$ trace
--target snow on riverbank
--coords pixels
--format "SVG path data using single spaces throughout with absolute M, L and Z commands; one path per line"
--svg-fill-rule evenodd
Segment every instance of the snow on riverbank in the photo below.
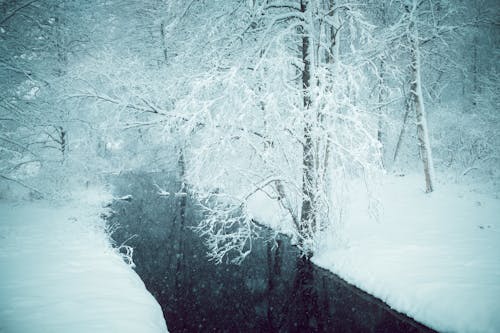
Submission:
M 442 185 L 433 194 L 424 194 L 421 177 L 407 176 L 403 177 L 388 177 L 382 186 L 380 201 L 383 208 L 378 221 L 370 220 L 366 211 L 367 199 L 357 193 L 353 193 L 341 233 L 346 244 L 337 245 L 334 241 L 327 242 L 313 258 L 315 263 L 332 271 L 351 283 L 382 299 L 392 307 L 439 331 L 448 332 L 500 332 L 500 199 L 483 195 L 457 185 Z
M 497 194 L 485 195 L 472 190 L 470 186 L 451 184 L 438 184 L 437 190 L 430 194 L 424 193 L 424 181 L 421 175 L 408 175 L 403 177 L 387 176 L 383 180 L 378 193 L 371 193 L 379 199 L 378 220 L 373 220 L 368 213 L 368 199 L 363 185 L 352 183 L 344 209 L 344 218 L 335 235 L 325 235 L 311 261 L 330 270 L 352 284 L 385 301 L 388 305 L 430 327 L 442 332 L 470 332 L 493 333 L 500 332 L 500 201 Z M 262 193 L 256 193 L 247 207 L 254 218 L 269 225 L 279 231 L 291 234 L 290 221 L 285 212 L 281 211 L 279 205 Z M 491 188 L 491 184 L 485 184 L 484 188 Z
M 161 308 L 145 288 L 143 283 L 134 271 L 124 263 L 120 256 L 110 245 L 98 216 L 102 210 L 101 203 L 110 197 L 103 196 L 101 191 L 86 191 L 79 199 L 63 206 L 44 202 L 19 204 L 0 202 L 0 332 L 11 333 L 104 332 L 167 332 Z

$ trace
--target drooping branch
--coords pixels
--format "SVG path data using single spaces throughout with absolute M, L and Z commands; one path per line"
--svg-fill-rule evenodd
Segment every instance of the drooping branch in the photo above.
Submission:
M 8 181 L 16 183 L 30 190 L 31 190 L 37 194 L 41 197 L 45 196 L 43 195 L 45 194 L 41 191 L 37 189 L 32 186 L 27 184 L 20 180 L 13 178 L 0 174 L 0 178 L 1 178 Z

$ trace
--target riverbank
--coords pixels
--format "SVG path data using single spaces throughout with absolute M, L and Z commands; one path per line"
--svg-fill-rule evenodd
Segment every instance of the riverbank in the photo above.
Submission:
M 393 308 L 436 330 L 446 332 L 500 332 L 500 228 L 500 200 L 493 195 L 481 194 L 468 187 L 455 184 L 441 184 L 434 193 L 426 194 L 421 187 L 422 180 L 417 176 L 388 177 L 382 182 L 379 197 L 380 208 L 378 220 L 372 220 L 367 212 L 368 199 L 358 193 L 351 193 L 346 215 L 340 233 L 341 243 L 327 237 L 317 254 L 313 258 L 313 262 L 328 269 L 354 285 L 381 299 Z
M 489 333 L 500 332 L 500 233 L 500 201 L 494 184 L 481 184 L 460 185 L 452 181 L 439 183 L 436 192 L 429 194 L 424 193 L 422 175 L 385 176 L 378 185 L 378 189 L 372 188 L 372 200 L 369 200 L 364 184 L 351 183 L 344 201 L 343 218 L 334 231 L 324 234 L 312 262 L 331 271 L 350 283 L 382 300 L 394 309 L 433 329 L 444 332 L 479 333 Z M 258 221 L 265 221 L 275 229 L 288 234 L 293 233 L 286 212 L 280 210 L 279 205 L 259 193 L 252 200 L 248 208 Z
M 102 211 L 101 202 L 111 199 L 100 191 L 85 191 L 78 199 L 63 205 L 44 202 L 30 203 L 17 203 L 0 202 L 0 332 L 45 332 L 49 333 L 66 332 L 149 332 L 154 333 L 167 331 L 160 307 L 151 295 L 135 272 L 125 264 L 120 255 L 112 248 L 99 215 Z

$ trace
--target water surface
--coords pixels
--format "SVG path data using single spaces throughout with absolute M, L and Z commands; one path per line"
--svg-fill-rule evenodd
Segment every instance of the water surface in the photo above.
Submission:
M 225 264 L 216 265 L 207 260 L 205 246 L 197 234 L 190 229 L 202 218 L 197 205 L 187 196 L 159 196 L 155 182 L 173 194 L 182 187 L 172 175 L 151 174 L 145 175 L 125 174 L 112 180 L 116 187 L 117 196 L 133 194 L 133 201 L 115 201 L 112 207 L 116 213 L 109 220 L 119 226 L 113 237 L 119 245 L 128 238 L 127 244 L 134 247 L 134 260 L 137 272 L 161 306 L 170 332 L 409 332 L 431 332 L 433 331 L 407 317 L 390 309 L 386 304 L 344 281 L 330 272 L 316 266 L 309 261 L 299 257 L 299 253 L 286 236 L 280 235 L 273 241 L 268 241 L 272 235 L 271 230 L 262 230 L 261 239 L 257 240 L 252 253 L 241 265 Z

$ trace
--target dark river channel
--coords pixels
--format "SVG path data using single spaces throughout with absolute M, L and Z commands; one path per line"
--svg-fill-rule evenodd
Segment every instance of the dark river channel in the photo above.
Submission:
M 115 185 L 115 196 L 133 195 L 132 201 L 117 200 L 111 205 L 114 212 L 108 222 L 120 227 L 112 235 L 118 245 L 128 239 L 126 243 L 134 248 L 134 260 L 137 272 L 161 306 L 170 332 L 389 332 L 433 332 L 432 330 L 389 308 L 386 304 L 344 281 L 335 275 L 299 257 L 297 249 L 291 245 L 286 236 L 280 236 L 273 242 L 267 242 L 271 231 L 264 231 L 251 254 L 241 265 L 225 264 L 216 265 L 207 260 L 205 244 L 191 228 L 201 217 L 200 211 L 189 197 L 171 196 L 159 196 L 155 183 L 172 193 L 182 188 L 174 176 L 155 174 L 123 174 L 110 180 Z

